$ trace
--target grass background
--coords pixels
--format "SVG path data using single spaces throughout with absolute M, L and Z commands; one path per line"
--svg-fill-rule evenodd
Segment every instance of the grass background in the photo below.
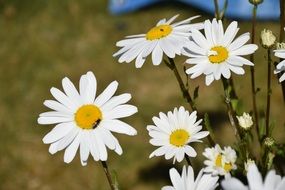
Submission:
M 112 80 L 118 80 L 120 85 L 117 93 L 130 92 L 133 96 L 131 103 L 138 106 L 139 111 L 134 117 L 124 119 L 138 130 L 138 135 L 134 137 L 117 135 L 125 153 L 120 157 L 109 151 L 108 163 L 110 168 L 116 170 L 119 175 L 118 179 L 122 190 L 150 190 L 159 189 L 164 185 L 169 184 L 168 170 L 172 166 L 170 161 L 165 161 L 161 158 L 148 159 L 148 155 L 155 149 L 148 143 L 149 137 L 146 130 L 146 125 L 152 123 L 151 118 L 161 111 L 173 110 L 175 106 L 185 105 L 174 76 L 164 64 L 154 67 L 148 59 L 142 69 L 135 69 L 134 64 L 119 64 L 112 55 L 117 49 L 114 43 L 127 35 L 142 33 L 147 31 L 161 18 L 169 18 L 177 13 L 181 14 L 180 19 L 199 14 L 204 16 L 196 21 L 202 21 L 210 16 L 184 5 L 173 3 L 153 6 L 134 13 L 120 16 L 112 16 L 107 12 L 107 1 L 93 0 L 83 0 L 79 1 L 71 0 L 32 0 L 28 1 L 14 0 L 0 0 L 0 112 L 0 189 L 6 190 L 23 189 L 57 190 L 62 189 L 91 189 L 104 190 L 109 188 L 100 164 L 95 162 L 90 159 L 87 167 L 81 167 L 78 157 L 69 165 L 63 163 L 63 151 L 52 156 L 48 152 L 48 145 L 44 145 L 41 139 L 54 126 L 39 126 L 36 121 L 39 113 L 47 110 L 42 104 L 44 100 L 52 98 L 48 90 L 53 86 L 61 88 L 61 80 L 65 75 L 77 84 L 80 76 L 91 69 L 97 76 L 100 93 Z M 191 81 L 190 86 L 191 90 L 200 85 L 200 94 L 197 104 L 202 113 L 209 112 L 218 142 L 224 145 L 234 143 L 233 132 L 229 125 L 225 111 L 226 107 L 221 97 L 223 94 L 221 82 L 214 82 L 209 88 L 204 85 L 204 76 Z M 274 74 L 272 78 L 273 89 L 271 121 L 277 124 L 274 133 L 277 140 L 284 143 L 284 109 L 281 91 Z M 261 116 L 264 115 L 266 95 L 266 71 L 265 52 L 260 46 L 256 56 L 256 75 L 257 86 L 262 89 L 258 94 L 258 106 Z M 243 99 L 244 111 L 250 112 L 251 108 L 251 100 L 249 68 L 246 68 L 246 76 L 234 76 L 238 95 Z M 270 28 L 278 35 L 278 23 L 272 22 L 258 22 L 257 32 L 264 28 Z M 241 21 L 239 34 L 250 31 L 250 23 Z M 194 162 L 196 168 L 200 167 L 203 159 L 200 155 Z M 207 144 L 194 145 L 200 154 Z M 178 58 L 177 63 L 182 63 L 186 58 Z

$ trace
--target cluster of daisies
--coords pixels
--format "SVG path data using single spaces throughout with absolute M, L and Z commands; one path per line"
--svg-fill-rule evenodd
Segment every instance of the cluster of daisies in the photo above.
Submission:
M 132 98 L 129 93 L 115 95 L 118 85 L 117 81 L 111 82 L 104 91 L 97 95 L 97 81 L 95 75 L 90 71 L 80 77 L 78 90 L 67 77 L 62 80 L 63 91 L 53 87 L 50 91 L 55 100 L 44 100 L 44 105 L 52 110 L 39 114 L 38 124 L 48 125 L 55 124 L 54 128 L 42 139 L 45 144 L 50 144 L 49 151 L 52 154 L 65 149 L 63 162 L 70 163 L 79 151 L 80 158 L 82 165 L 86 165 L 90 154 L 95 161 L 106 161 L 108 157 L 107 149 L 113 150 L 120 156 L 123 152 L 118 140 L 112 132 L 133 136 L 138 133 L 134 128 L 120 119 L 133 115 L 138 111 L 137 107 L 126 103 Z M 245 72 L 242 65 L 254 66 L 252 62 L 242 57 L 254 53 L 258 47 L 254 44 L 246 44 L 250 38 L 250 34 L 246 33 L 236 38 L 235 37 L 239 29 L 237 22 L 233 22 L 224 30 L 222 21 L 214 19 L 192 25 L 191 21 L 197 17 L 193 17 L 179 22 L 173 23 L 177 15 L 168 20 L 162 19 L 145 34 L 131 35 L 120 41 L 116 45 L 122 48 L 113 55 L 119 58 L 119 63 L 135 61 L 135 66 L 140 69 L 150 54 L 153 65 L 159 65 L 165 57 L 172 59 L 177 55 L 183 55 L 188 57 L 185 63 L 193 65 L 185 71 L 192 79 L 204 74 L 206 85 L 210 85 L 214 80 L 219 80 L 223 77 L 229 79 L 232 72 L 242 76 Z M 248 187 L 235 178 L 231 177 L 231 172 L 237 169 L 236 161 L 237 157 L 235 150 L 230 147 L 221 148 L 217 143 L 214 147 L 206 147 L 203 153 L 205 166 L 199 173 L 196 180 L 191 166 L 184 166 L 181 174 L 173 167 L 169 172 L 172 186 L 164 186 L 162 190 L 215 190 L 219 185 L 219 177 L 223 190 L 279 190 L 285 189 L 285 178 L 282 178 L 273 171 L 269 171 L 264 183 L 255 163 L 249 164 L 247 173 Z M 182 106 L 166 113 L 162 113 L 152 118 L 154 124 L 146 126 L 150 136 L 150 144 L 158 148 L 149 155 L 150 159 L 155 156 L 164 156 L 166 160 L 173 159 L 173 163 L 196 157 L 197 153 L 192 144 L 200 141 L 209 135 L 208 131 L 202 131 L 202 119 L 198 120 L 197 111 L 190 112 Z M 248 115 L 238 118 L 240 125 L 252 126 L 252 121 L 248 120 Z M 277 66 L 275 73 L 285 71 L 285 61 L 281 61 Z M 285 58 L 285 48 L 274 51 L 277 57 Z M 285 73 L 279 80 L 285 80 Z

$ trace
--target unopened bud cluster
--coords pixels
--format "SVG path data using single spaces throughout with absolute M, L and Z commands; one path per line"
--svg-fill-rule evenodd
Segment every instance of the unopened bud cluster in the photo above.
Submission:
M 254 5 L 257 5 L 263 3 L 263 0 L 249 0 L 250 3 Z
M 243 115 L 241 116 L 237 116 L 238 122 L 241 128 L 245 129 L 246 130 L 250 129 L 253 124 L 252 117 L 247 113 L 243 113 Z
M 264 48 L 269 49 L 273 47 L 275 43 L 276 39 L 276 37 L 271 30 L 265 29 L 261 32 L 261 34 L 260 39 L 261 37 L 261 43 Z
M 264 145 L 268 147 L 272 147 L 275 143 L 275 140 L 271 137 L 266 137 L 264 140 Z

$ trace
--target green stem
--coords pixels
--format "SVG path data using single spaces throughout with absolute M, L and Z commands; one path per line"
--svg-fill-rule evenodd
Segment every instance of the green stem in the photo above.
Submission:
M 222 19 L 220 18 L 219 7 L 218 0 L 214 0 L 215 10 L 215 16 L 217 19 L 218 20 Z
M 250 67 L 251 79 L 251 87 L 252 95 L 253 111 L 256 130 L 258 137 L 260 143 L 261 138 L 260 137 L 259 123 L 257 107 L 256 100 L 256 96 L 257 90 L 256 92 L 255 77 L 255 69 L 254 67 Z M 251 39 L 251 43 L 254 44 L 255 42 L 255 35 L 256 21 L 257 5 L 254 5 L 253 9 L 252 18 L 252 24 Z M 254 62 L 254 54 L 251 54 L 250 56 L 250 60 L 253 64 Z
M 185 160 L 186 158 L 187 163 L 189 166 L 193 166 L 188 155 L 185 155 Z
M 241 139 L 241 132 L 239 126 L 238 128 L 238 123 L 235 111 L 234 110 L 231 103 L 230 90 L 228 90 L 232 88 L 230 84 L 230 81 L 223 77 L 222 76 L 222 81 L 224 90 L 225 98 L 225 102 L 227 106 L 227 112 L 230 122 L 231 125 L 234 129 L 236 134 L 238 135 L 239 139 Z
M 267 51 L 268 57 L 267 55 L 268 61 L 268 66 L 267 83 L 267 100 L 266 117 L 266 137 L 270 136 L 269 135 L 269 122 L 270 118 L 269 120 L 270 114 L 270 106 L 271 90 L 271 61 L 272 63 L 271 56 L 271 51 L 269 48 Z
M 108 166 L 106 162 L 107 161 L 101 161 L 104 171 L 108 180 L 108 182 L 110 186 L 111 190 L 116 190 L 114 183 L 112 182 L 112 178 L 108 168 Z
M 180 75 L 173 59 L 172 58 L 168 58 L 169 60 L 169 62 L 165 62 L 168 67 L 173 71 L 178 82 L 183 95 L 183 96 L 189 104 L 192 110 L 193 111 L 197 110 L 197 109 L 193 100 L 190 94 L 189 93 L 189 92 L 185 86 L 183 81 Z
M 169 61 L 170 62 L 164 61 L 167 67 L 172 70 L 179 84 L 181 91 L 183 95 L 183 96 L 186 100 L 190 106 L 193 112 L 194 111 L 196 110 L 198 112 L 194 102 L 191 96 L 182 79 L 182 78 L 179 73 L 175 63 L 173 59 L 168 57 Z M 213 146 L 215 145 L 215 143 L 211 136 L 212 135 L 208 135 L 207 137 L 210 145 Z

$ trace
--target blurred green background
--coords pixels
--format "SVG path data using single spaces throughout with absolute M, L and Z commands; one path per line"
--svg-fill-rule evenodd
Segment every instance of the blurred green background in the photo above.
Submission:
M 132 137 L 116 134 L 124 150 L 124 155 L 118 156 L 110 150 L 108 159 L 109 167 L 117 171 L 121 190 L 151 190 L 160 189 L 163 185 L 170 184 L 169 180 L 168 171 L 172 165 L 172 161 L 166 161 L 162 158 L 147 159 L 149 155 L 155 148 L 148 143 L 149 139 L 145 126 L 152 123 L 151 117 L 162 111 L 172 110 L 176 106 L 184 105 L 188 108 L 183 99 L 173 74 L 164 64 L 154 67 L 148 59 L 142 69 L 135 69 L 134 64 L 120 64 L 111 56 L 117 49 L 114 43 L 127 35 L 137 34 L 147 32 L 160 18 L 169 18 L 176 14 L 180 14 L 179 20 L 198 14 L 203 16 L 196 21 L 202 21 L 210 16 L 181 4 L 173 3 L 153 6 L 134 13 L 118 16 L 111 16 L 107 10 L 107 1 L 93 0 L 48 0 L 31 0 L 27 1 L 17 0 L 0 0 L 0 99 L 0 189 L 6 190 L 23 189 L 57 190 L 62 189 L 89 189 L 104 190 L 109 188 L 100 163 L 89 160 L 87 167 L 82 167 L 78 157 L 69 165 L 63 162 L 63 151 L 52 156 L 48 152 L 48 145 L 42 144 L 42 138 L 54 126 L 41 126 L 37 124 L 38 114 L 47 110 L 42 104 L 44 100 L 52 98 L 48 90 L 53 86 L 61 88 L 61 79 L 67 75 L 77 86 L 80 76 L 90 70 L 94 72 L 98 80 L 99 92 L 103 90 L 111 81 L 118 80 L 120 85 L 117 93 L 130 92 L 133 96 L 131 103 L 139 107 L 139 112 L 132 117 L 124 119 L 138 130 L 138 136 Z M 223 93 L 221 82 L 215 82 L 209 87 L 205 86 L 203 76 L 190 82 L 191 90 L 200 85 L 200 94 L 197 104 L 198 108 L 202 113 L 209 112 L 218 142 L 225 145 L 234 143 L 233 131 L 229 126 L 222 97 Z M 272 122 L 276 123 L 274 134 L 277 140 L 284 143 L 284 109 L 281 90 L 277 82 L 276 76 L 272 75 L 273 88 L 272 107 Z M 262 89 L 258 94 L 258 106 L 260 115 L 264 115 L 266 95 L 266 71 L 265 52 L 260 46 L 256 56 L 256 62 L 257 86 Z M 249 68 L 246 68 L 246 76 L 234 76 L 238 95 L 243 99 L 244 111 L 250 112 L 251 108 L 251 98 Z M 258 22 L 258 33 L 264 28 L 270 28 L 278 35 L 278 23 L 270 22 Z M 241 21 L 239 34 L 250 31 L 250 23 Z M 200 167 L 204 158 L 200 156 L 193 161 L 195 168 Z M 207 144 L 194 145 L 200 154 Z M 176 63 L 183 63 L 185 58 L 178 58 Z

